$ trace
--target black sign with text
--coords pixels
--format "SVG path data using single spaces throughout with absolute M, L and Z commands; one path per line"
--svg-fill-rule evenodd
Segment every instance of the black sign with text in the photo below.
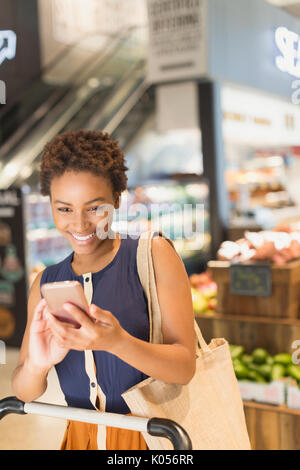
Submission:
M 33 78 L 38 76 L 40 72 L 40 53 L 39 36 L 38 7 L 37 0 L 0 0 L 0 80 L 6 85 L 6 104 L 11 105 L 20 98 L 24 90 L 31 82 Z M 2 110 L 0 105 L 0 112 Z
M 16 189 L 0 190 L 0 340 L 4 341 L 7 346 L 20 347 L 26 324 L 27 312 L 27 292 L 25 258 L 25 245 L 23 215 L 23 204 L 22 193 L 20 189 Z
M 230 294 L 252 296 L 269 296 L 272 294 L 271 265 L 264 264 L 232 264 L 230 267 Z

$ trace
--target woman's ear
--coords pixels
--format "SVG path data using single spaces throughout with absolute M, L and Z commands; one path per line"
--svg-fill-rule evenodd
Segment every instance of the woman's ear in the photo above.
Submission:
M 117 209 L 119 209 L 120 205 L 121 193 L 116 193 L 115 200 L 114 208 Z

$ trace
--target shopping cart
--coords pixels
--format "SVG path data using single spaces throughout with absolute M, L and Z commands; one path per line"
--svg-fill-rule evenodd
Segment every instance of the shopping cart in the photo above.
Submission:
M 153 436 L 165 437 L 171 441 L 175 450 L 192 450 L 192 443 L 186 431 L 177 423 L 171 420 L 162 418 L 146 418 L 116 414 L 117 413 L 102 412 L 65 406 L 34 402 L 25 403 L 15 397 L 8 397 L 0 400 L 0 420 L 5 416 L 12 413 L 19 414 L 33 414 L 43 416 L 59 418 L 74 421 L 105 425 L 119 428 L 146 432 Z

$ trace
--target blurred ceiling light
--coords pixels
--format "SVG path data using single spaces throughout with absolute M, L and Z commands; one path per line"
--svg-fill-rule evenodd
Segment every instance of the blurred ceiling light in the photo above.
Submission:
M 88 80 L 88 86 L 91 88 L 98 88 L 100 86 L 101 82 L 101 80 L 99 78 L 93 77 Z
M 10 164 L 8 164 L 4 170 L 5 174 L 9 177 L 12 177 L 16 175 L 18 171 L 18 166 L 16 164 L 12 163 Z
M 30 166 L 27 166 L 23 167 L 20 171 L 20 175 L 22 179 L 26 179 L 30 177 L 32 173 L 33 170 L 32 169 Z

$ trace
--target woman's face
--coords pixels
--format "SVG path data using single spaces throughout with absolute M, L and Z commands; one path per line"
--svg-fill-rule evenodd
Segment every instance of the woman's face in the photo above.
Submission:
M 97 246 L 101 243 L 101 234 L 105 233 L 107 234 L 110 227 L 113 210 L 119 207 L 118 197 L 114 200 L 111 184 L 107 178 L 83 171 L 79 172 L 70 171 L 66 171 L 62 176 L 56 177 L 52 180 L 50 189 L 51 195 L 50 199 L 53 217 L 55 225 L 58 230 L 70 243 L 75 253 L 84 254 L 92 253 Z M 105 204 L 110 206 L 110 214 L 108 213 L 107 206 L 101 207 Z M 108 215 L 110 215 L 110 222 L 108 222 Z

